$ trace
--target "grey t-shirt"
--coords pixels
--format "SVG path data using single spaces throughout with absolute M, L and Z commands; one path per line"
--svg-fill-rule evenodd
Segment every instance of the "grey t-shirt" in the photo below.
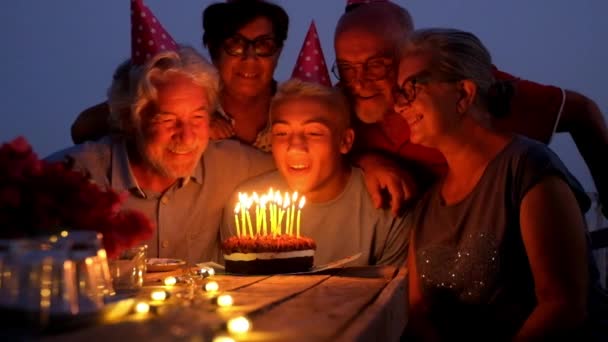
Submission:
M 219 232 L 223 205 L 239 183 L 249 178 L 271 170 L 275 168 L 271 155 L 233 140 L 210 141 L 200 162 L 189 179 L 179 181 L 162 193 L 156 193 L 139 186 L 131 171 L 124 141 L 107 137 L 96 142 L 87 142 L 58 152 L 48 157 L 47 160 L 62 160 L 68 155 L 73 158 L 77 169 L 86 170 L 97 184 L 109 187 L 119 192 L 128 191 L 128 196 L 123 207 L 141 211 L 150 218 L 156 227 L 153 238 L 148 241 L 141 241 L 148 245 L 148 257 L 180 258 L 192 264 L 203 261 L 219 261 Z
M 431 318 L 441 331 L 450 333 L 452 337 L 462 334 L 470 337 L 471 333 L 482 334 L 490 331 L 493 336 L 513 336 L 531 312 L 535 304 L 534 283 L 520 231 L 519 212 L 522 201 L 527 192 L 548 175 L 558 175 L 569 185 L 579 201 L 582 211 L 587 210 L 589 201 L 581 186 L 552 151 L 544 144 L 522 137 L 517 136 L 490 162 L 475 188 L 461 201 L 452 205 L 445 205 L 442 200 L 439 182 L 419 202 L 412 216 L 415 239 L 416 264 L 424 298 L 429 306 Z M 598 287 L 590 289 L 590 298 L 599 295 Z M 591 264 L 592 276 L 596 276 L 596 271 Z
M 351 176 L 343 192 L 334 199 L 324 203 L 313 203 L 307 202 L 302 210 L 301 223 L 301 234 L 314 239 L 317 245 L 314 259 L 315 265 L 322 265 L 360 252 L 361 256 L 349 266 L 383 264 L 402 265 L 407 255 L 407 246 L 409 237 L 405 217 L 394 217 L 389 210 L 375 209 L 365 185 L 362 171 L 357 168 L 352 168 Z M 271 186 L 275 190 L 292 192 L 279 172 L 273 171 L 250 180 L 238 187 L 237 192 L 244 192 L 250 195 L 255 191 L 259 194 L 266 193 Z M 236 235 L 234 208 L 237 201 L 237 193 L 226 204 L 222 228 L 222 239 Z

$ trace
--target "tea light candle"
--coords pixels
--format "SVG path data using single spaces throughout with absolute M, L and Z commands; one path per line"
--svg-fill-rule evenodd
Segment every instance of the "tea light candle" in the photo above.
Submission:
M 164 279 L 164 284 L 167 286 L 172 286 L 176 284 L 177 283 L 177 279 L 176 278 L 172 276 L 169 276 Z
M 150 307 L 148 303 L 144 302 L 140 302 L 136 304 L 135 309 L 136 312 L 142 314 L 148 313 L 150 311 Z
M 219 285 L 218 283 L 214 281 L 209 281 L 211 282 L 207 282 L 204 286 L 205 291 L 210 292 L 214 292 L 218 290 L 219 289 Z
M 228 294 L 224 294 L 217 297 L 216 302 L 218 306 L 223 307 L 228 307 L 233 305 L 233 300 L 232 296 Z
M 227 326 L 229 332 L 239 334 L 244 333 L 250 330 L 251 326 L 250 322 L 249 321 L 246 317 L 241 316 L 239 317 L 233 318 L 228 321 Z
M 157 291 L 153 291 L 150 295 L 151 299 L 155 301 L 162 301 L 166 300 L 167 296 L 167 292 L 163 290 L 155 290 Z
M 232 338 L 228 336 L 220 335 L 222 336 L 217 336 L 211 341 L 214 342 L 234 342 L 236 341 Z

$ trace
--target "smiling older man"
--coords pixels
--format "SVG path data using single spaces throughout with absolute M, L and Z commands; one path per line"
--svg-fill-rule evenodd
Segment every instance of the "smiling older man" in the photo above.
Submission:
M 219 230 L 222 207 L 233 189 L 244 180 L 274 168 L 271 155 L 234 141 L 209 141 L 209 116 L 216 108 L 219 76 L 213 66 L 191 48 L 184 47 L 176 51 L 162 52 L 152 57 L 143 67 L 131 70 L 130 98 L 108 99 L 116 116 L 113 121 L 120 134 L 108 136 L 96 142 L 89 142 L 60 151 L 50 156 L 48 160 L 61 160 L 67 157 L 74 161 L 75 167 L 89 173 L 95 182 L 127 193 L 126 207 L 140 210 L 156 223 L 157 228 L 154 236 L 148 243 L 150 256 L 180 258 L 192 263 L 207 260 L 219 260 Z

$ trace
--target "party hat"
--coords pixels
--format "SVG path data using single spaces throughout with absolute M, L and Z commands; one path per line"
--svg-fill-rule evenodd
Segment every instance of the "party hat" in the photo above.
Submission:
M 175 41 L 163 27 L 148 7 L 143 4 L 143 0 L 131 0 L 131 37 L 132 53 L 131 55 L 132 63 L 136 65 L 142 65 L 152 56 L 161 51 L 174 50 L 178 49 Z
M 314 20 L 311 23 L 292 73 L 292 78 L 297 78 L 304 81 L 318 83 L 326 86 L 331 87 L 331 83 L 327 66 L 318 36 Z

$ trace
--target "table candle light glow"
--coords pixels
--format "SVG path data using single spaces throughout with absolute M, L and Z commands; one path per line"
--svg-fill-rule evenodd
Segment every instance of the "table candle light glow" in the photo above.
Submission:
M 150 307 L 148 303 L 144 302 L 140 302 L 136 304 L 135 309 L 136 312 L 142 314 L 147 313 L 150 311 Z
M 225 294 L 217 297 L 216 302 L 218 306 L 223 307 L 228 307 L 233 305 L 233 299 L 231 295 Z
M 176 278 L 172 276 L 169 276 L 164 279 L 164 284 L 167 286 L 172 286 L 176 284 L 177 283 L 177 279 Z
M 157 291 L 153 291 L 150 295 L 151 299 L 155 301 L 164 301 L 167 297 L 167 292 L 163 290 L 155 290 Z
M 249 321 L 246 317 L 241 316 L 229 320 L 227 324 L 228 331 L 231 333 L 241 334 L 246 332 L 250 330 L 251 326 L 250 322 Z
M 292 195 L 285 191 L 282 195 L 280 191 L 274 191 L 271 187 L 268 192 L 260 196 L 255 192 L 250 197 L 248 194 L 239 192 L 234 217 L 237 237 L 245 236 L 270 235 L 274 237 L 284 234 L 300 237 L 301 215 L 301 211 L 305 203 L 305 197 L 300 195 L 295 191 Z M 255 220 L 252 220 L 251 215 L 255 215 Z M 240 212 L 240 222 L 238 213 Z
M 218 290 L 219 289 L 219 285 L 218 283 L 214 281 L 209 281 L 211 282 L 207 282 L 204 286 L 205 291 L 209 292 L 213 292 Z
M 223 336 L 217 336 L 211 341 L 214 342 L 234 342 L 236 341 L 232 338 L 231 337 L 222 335 Z

